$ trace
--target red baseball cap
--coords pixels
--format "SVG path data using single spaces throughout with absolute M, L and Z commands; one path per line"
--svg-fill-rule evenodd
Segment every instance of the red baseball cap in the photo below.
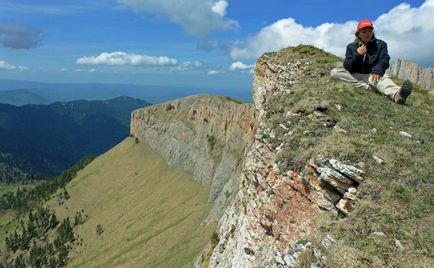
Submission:
M 370 20 L 366 19 L 362 20 L 358 23 L 357 29 L 359 30 L 363 28 L 368 27 L 374 28 L 373 25 L 373 24 Z

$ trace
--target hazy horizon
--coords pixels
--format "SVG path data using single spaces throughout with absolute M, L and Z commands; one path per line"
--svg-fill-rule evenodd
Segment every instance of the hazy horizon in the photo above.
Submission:
M 327 2 L 315 0 L 295 1 L 272 0 L 266 2 L 254 0 L 248 2 L 223 0 L 185 0 L 181 2 L 146 0 L 100 0 L 96 1 L 68 0 L 57 2 L 42 0 L 37 2 L 26 0 L 4 0 L 0 6 L 0 79 L 9 79 L 33 81 L 48 83 L 99 83 L 174 86 L 212 90 L 244 92 L 252 86 L 254 65 L 257 58 L 262 53 L 300 44 L 313 45 L 342 57 L 346 44 L 352 41 L 357 21 L 367 18 L 373 20 L 377 37 L 387 42 L 391 57 L 411 60 L 422 66 L 434 66 L 434 53 L 431 48 L 434 34 L 434 0 L 400 0 L 382 1 L 366 0 L 362 5 L 352 1 L 337 1 Z

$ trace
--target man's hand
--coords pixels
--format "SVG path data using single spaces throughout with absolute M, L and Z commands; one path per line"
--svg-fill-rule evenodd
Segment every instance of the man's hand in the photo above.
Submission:
M 372 73 L 371 76 L 371 80 L 373 84 L 377 84 L 381 78 L 381 75 L 376 73 Z
M 363 55 L 367 52 L 367 48 L 365 44 L 362 44 L 358 47 L 357 52 L 359 55 Z

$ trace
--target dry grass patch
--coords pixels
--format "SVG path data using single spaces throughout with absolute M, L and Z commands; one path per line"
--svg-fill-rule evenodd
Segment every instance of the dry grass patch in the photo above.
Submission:
M 75 212 L 83 210 L 89 216 L 85 222 L 77 228 L 77 233 L 83 241 L 72 250 L 72 261 L 68 266 L 75 267 L 189 267 L 208 242 L 215 225 L 201 226 L 202 221 L 207 217 L 210 208 L 207 202 L 208 190 L 191 180 L 191 175 L 180 168 L 170 168 L 162 158 L 154 152 L 143 142 L 136 144 L 132 136 L 88 165 L 66 188 L 71 198 L 59 207 L 53 199 L 52 204 L 60 218 L 68 216 L 73 217 Z M 98 225 L 101 225 L 99 235 L 96 230 Z

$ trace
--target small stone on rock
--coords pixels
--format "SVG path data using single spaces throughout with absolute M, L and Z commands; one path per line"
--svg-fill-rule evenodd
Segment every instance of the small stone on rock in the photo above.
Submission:
M 404 131 L 400 131 L 399 135 L 405 137 L 407 137 L 411 138 L 412 136 L 412 135 Z
M 357 193 L 357 189 L 355 188 L 349 188 L 348 191 L 350 194 L 356 194 Z
M 280 256 L 275 256 L 275 261 L 280 264 L 285 265 L 286 264 L 282 257 Z
M 331 246 L 335 243 L 336 243 L 336 241 L 332 235 L 328 234 L 327 234 L 321 243 L 326 249 L 330 249 Z
M 380 236 L 381 237 L 385 237 L 385 234 L 382 232 L 373 232 L 372 235 Z
M 362 170 L 358 169 L 353 166 L 344 164 L 340 162 L 335 159 L 330 159 L 329 162 L 332 166 L 333 168 L 346 175 L 352 179 L 360 183 L 361 181 L 362 183 L 363 179 L 360 175 L 364 173 Z
M 379 164 L 384 164 L 384 160 L 375 155 L 372 156 L 375 161 Z
M 292 254 L 287 254 L 289 255 L 285 255 L 284 258 L 285 263 L 290 267 L 295 267 L 298 263 L 296 259 Z
M 405 249 L 404 248 L 399 240 L 395 239 L 395 245 L 397 249 L 401 251 Z
M 342 133 L 346 133 L 348 132 L 337 125 L 335 125 L 334 130 L 336 130 L 338 132 Z
M 340 200 L 336 206 L 340 211 L 346 215 L 350 214 L 349 213 L 349 204 L 348 200 L 343 198 L 343 199 Z
M 348 192 L 347 191 L 344 195 L 344 198 L 351 200 L 356 200 L 356 196 Z
M 281 124 L 278 125 L 285 130 L 289 130 L 288 129 L 285 125 Z
M 290 131 L 287 133 L 283 135 L 285 136 L 292 136 L 294 132 L 295 131 Z

